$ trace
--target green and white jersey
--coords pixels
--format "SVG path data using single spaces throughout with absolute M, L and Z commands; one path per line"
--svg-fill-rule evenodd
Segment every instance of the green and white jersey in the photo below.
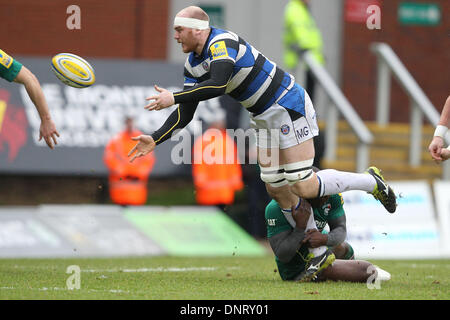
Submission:
M 272 200 L 266 207 L 265 215 L 267 230 L 267 237 L 269 238 L 279 233 L 292 230 L 293 228 L 285 217 L 281 211 L 281 209 L 276 201 Z M 281 262 L 275 255 L 275 260 L 277 264 L 280 276 L 284 280 L 292 280 L 300 273 L 305 269 L 306 265 L 306 261 L 304 260 L 308 254 L 308 249 L 303 245 L 297 252 L 293 259 L 287 263 Z
M 322 231 L 329 221 L 337 218 L 345 214 L 343 207 L 343 199 L 341 194 L 336 194 L 329 197 L 325 203 L 319 208 L 313 208 L 314 217 L 318 229 Z M 293 230 L 293 226 L 288 221 L 282 212 L 278 204 L 274 199 L 266 207 L 265 215 L 267 230 L 267 236 L 268 238 L 285 231 L 289 231 Z M 282 262 L 275 256 L 276 261 L 280 275 L 283 280 L 292 280 L 304 270 L 306 266 L 306 262 L 305 259 L 309 253 L 306 246 L 301 246 L 292 260 L 287 263 Z
M 329 220 L 333 220 L 346 214 L 343 207 L 344 202 L 343 198 L 341 194 L 336 194 L 330 196 L 324 204 L 319 208 L 313 208 L 314 217 L 316 225 L 319 231 L 323 231 Z
M 22 64 L 16 60 L 0 49 L 0 77 L 5 79 L 10 82 L 14 81 L 21 69 L 22 68 Z

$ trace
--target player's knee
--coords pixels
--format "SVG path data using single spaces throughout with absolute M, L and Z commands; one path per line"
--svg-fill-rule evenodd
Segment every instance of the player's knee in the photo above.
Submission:
M 305 181 L 313 177 L 313 169 L 312 164 L 313 166 L 314 159 L 308 159 L 310 160 L 298 161 L 300 162 L 291 163 L 283 165 L 284 169 L 284 175 L 289 184 L 292 185 L 296 184 L 299 181 Z
M 317 180 L 318 179 L 311 178 L 313 179 L 304 180 L 300 180 L 296 183 L 290 186 L 292 192 L 297 195 L 297 196 L 302 198 L 309 199 L 316 198 L 318 195 L 318 190 L 319 186 Z
M 271 189 L 278 188 L 284 186 L 288 184 L 288 182 L 285 178 L 284 171 L 283 167 L 275 166 L 273 167 L 260 167 L 261 171 L 260 176 L 262 181 L 264 182 L 268 185 L 272 187 Z M 270 194 L 269 187 L 268 189 L 268 190 Z

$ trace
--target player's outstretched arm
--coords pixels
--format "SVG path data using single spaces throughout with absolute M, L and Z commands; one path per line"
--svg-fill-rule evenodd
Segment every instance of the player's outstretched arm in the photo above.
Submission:
M 147 98 L 150 103 L 144 107 L 149 110 L 160 110 L 168 107 L 174 104 L 185 103 L 195 103 L 217 97 L 225 93 L 227 85 L 233 71 L 233 64 L 228 61 L 218 61 L 211 63 L 210 70 L 210 78 L 193 86 L 195 87 L 184 88 L 183 91 L 172 93 L 165 89 L 155 86 L 155 90 L 159 93 Z
M 20 71 L 14 81 L 24 85 L 27 92 L 30 98 L 34 104 L 39 114 L 41 120 L 39 141 L 43 138 L 52 150 L 57 143 L 57 139 L 55 138 L 60 136 L 51 117 L 47 103 L 41 87 L 39 82 L 35 75 L 28 69 L 23 65 Z

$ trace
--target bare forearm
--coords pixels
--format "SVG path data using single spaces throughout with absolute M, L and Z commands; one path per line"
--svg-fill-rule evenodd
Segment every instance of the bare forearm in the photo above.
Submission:
M 34 104 L 40 116 L 41 120 L 51 120 L 51 117 L 47 103 L 38 79 L 35 77 L 33 73 L 23 66 L 16 78 L 15 81 L 24 85 L 27 92 L 30 98 Z
M 32 100 L 38 112 L 41 119 L 42 120 L 49 120 L 52 118 L 51 117 L 45 97 L 39 84 L 36 78 L 36 80 L 31 83 L 27 84 L 25 84 L 25 87 L 31 100 Z
M 442 111 L 439 123 L 439 125 L 444 125 L 442 126 L 450 127 L 450 96 L 447 98 Z

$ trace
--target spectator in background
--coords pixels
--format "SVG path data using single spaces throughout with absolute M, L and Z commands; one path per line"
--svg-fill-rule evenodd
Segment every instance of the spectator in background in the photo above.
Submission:
M 60 136 L 51 117 L 47 103 L 41 87 L 39 81 L 33 73 L 19 62 L 0 49 L 0 77 L 8 81 L 23 84 L 31 100 L 37 109 L 41 122 L 40 129 L 39 142 L 43 137 L 49 148 L 53 149 L 57 142 L 56 137 Z
M 111 200 L 115 203 L 121 205 L 142 205 L 146 203 L 147 199 L 147 188 L 148 178 L 155 162 L 154 154 L 152 153 L 147 157 L 143 157 L 132 163 L 128 162 L 128 150 L 133 147 L 134 143 L 131 137 L 142 134 L 142 132 L 134 128 L 133 117 L 125 117 L 125 130 L 119 133 L 110 140 L 105 148 L 104 157 L 104 161 L 109 171 L 109 189 Z
M 284 62 L 286 67 L 290 70 L 291 74 L 298 74 L 300 64 L 303 54 L 307 51 L 311 51 L 313 55 L 319 63 L 323 65 L 325 61 L 322 51 L 322 38 L 320 30 L 317 27 L 314 19 L 311 15 L 308 8 L 309 0 L 290 0 L 285 9 L 284 24 L 285 30 L 283 39 L 284 43 Z M 301 69 L 305 70 L 305 88 L 314 104 L 316 103 L 315 98 L 315 93 L 316 81 L 310 69 L 303 65 Z M 320 161 L 323 156 L 325 148 L 323 132 L 319 132 L 318 136 L 314 137 L 314 145 L 316 152 L 313 166 L 320 168 Z
M 212 122 L 208 129 L 201 136 L 196 139 L 193 148 L 193 155 L 192 172 L 196 194 L 196 200 L 199 205 L 214 205 L 224 210 L 226 206 L 234 203 L 235 196 L 235 192 L 243 189 L 242 171 L 241 166 L 238 162 L 238 156 L 236 144 L 232 138 L 227 135 L 225 128 L 225 124 L 223 120 Z
M 447 133 L 450 126 L 450 96 L 448 96 L 444 105 L 443 109 L 441 113 L 440 119 L 435 131 L 434 136 L 429 146 L 429 151 L 433 159 L 438 163 L 442 162 L 450 158 L 450 145 L 448 148 L 444 148 L 445 140 L 446 133 Z

